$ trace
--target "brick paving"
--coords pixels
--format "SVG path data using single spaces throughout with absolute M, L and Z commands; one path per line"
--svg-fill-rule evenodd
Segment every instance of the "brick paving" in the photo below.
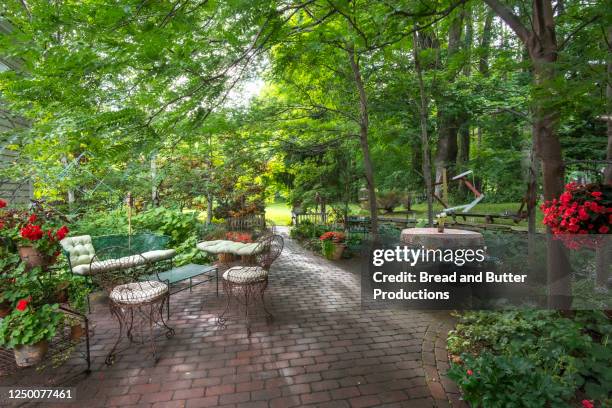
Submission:
M 117 335 L 117 327 L 104 305 L 98 303 L 90 317 L 94 326 L 91 349 L 93 361 L 91 374 L 71 384 L 77 388 L 78 407 L 225 407 L 250 407 L 281 408 L 306 406 L 348 408 L 371 407 L 446 407 L 466 406 L 459 398 L 458 390 L 443 374 L 448 368 L 445 340 L 451 321 L 445 312 L 362 310 L 360 304 L 360 277 L 303 249 L 290 239 L 286 238 L 284 251 L 272 268 L 266 298 L 276 320 L 268 325 L 263 318 L 254 321 L 252 338 L 247 338 L 244 323 L 231 318 L 225 331 L 216 327 L 214 319 L 223 306 L 223 295 L 215 298 L 214 285 L 204 284 L 196 287 L 192 293 L 185 291 L 171 297 L 171 325 L 176 331 L 175 337 L 158 341 L 160 359 L 155 365 L 146 347 L 133 346 L 118 357 L 113 367 L 104 366 L 104 359 Z M 63 369 L 77 370 L 70 361 Z

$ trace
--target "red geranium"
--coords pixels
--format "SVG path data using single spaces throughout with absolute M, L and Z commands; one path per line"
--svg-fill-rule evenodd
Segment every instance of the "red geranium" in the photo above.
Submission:
M 546 202 L 541 207 L 544 214 L 543 223 L 548 226 L 553 234 L 564 241 L 568 248 L 577 249 L 584 246 L 591 247 L 597 246 L 600 240 L 587 237 L 576 237 L 576 235 L 599 234 L 609 234 L 612 221 L 612 187 L 599 184 L 579 185 L 573 182 L 565 185 L 565 190 L 558 199 Z
M 22 237 L 31 241 L 36 241 L 40 240 L 43 236 L 43 232 L 40 226 L 38 225 L 28 224 L 20 230 L 21 235 Z
M 331 231 L 325 233 L 320 236 L 320 240 L 323 241 L 331 240 L 333 242 L 337 243 L 341 243 L 345 241 L 345 234 L 341 232 Z
M 245 243 L 249 243 L 253 242 L 252 240 L 252 236 L 250 233 L 242 232 L 237 232 L 233 231 L 235 232 L 229 232 L 226 234 L 226 238 L 231 241 Z
M 1 199 L 0 200 L 0 208 L 4 208 L 7 207 L 7 202 Z
M 56 234 L 57 240 L 61 241 L 62 240 L 65 238 L 69 231 L 69 229 L 65 225 L 63 226 L 57 230 Z
M 17 310 L 22 312 L 26 310 L 30 301 L 29 299 L 22 299 L 18 301 L 16 307 Z

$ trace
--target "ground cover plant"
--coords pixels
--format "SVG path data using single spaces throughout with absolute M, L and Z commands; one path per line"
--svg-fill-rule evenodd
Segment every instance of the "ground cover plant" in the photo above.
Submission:
M 610 406 L 612 395 L 612 375 L 609 369 L 612 363 L 612 325 L 606 315 L 599 311 L 579 311 L 571 316 L 563 316 L 560 312 L 548 311 L 526 310 L 501 312 L 468 312 L 461 315 L 456 329 L 449 334 L 448 349 L 453 363 L 448 375 L 458 384 L 466 400 L 475 407 L 507 407 L 578 406 L 582 400 L 596 401 L 596 406 Z M 528 394 L 516 393 L 518 389 L 529 390 Z

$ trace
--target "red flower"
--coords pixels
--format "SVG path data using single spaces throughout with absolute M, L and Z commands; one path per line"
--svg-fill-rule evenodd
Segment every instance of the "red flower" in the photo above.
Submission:
M 55 235 L 56 235 L 57 239 L 61 241 L 62 240 L 65 238 L 69 231 L 69 230 L 65 225 L 58 229 L 58 230 Z
M 599 233 L 603 234 L 607 234 L 609 230 L 609 227 L 604 225 L 602 225 L 598 230 Z
M 7 202 L 1 199 L 0 200 L 0 208 L 3 208 L 7 206 Z
M 29 223 L 33 223 L 37 220 L 37 216 L 36 214 L 32 214 L 32 216 L 31 214 L 28 220 Z
M 602 192 L 598 191 L 593 191 L 595 192 L 591 192 L 591 196 L 596 198 L 597 199 L 601 199 L 602 195 Z
M 469 368 L 466 372 L 468 376 L 472 376 L 473 375 L 473 371 L 470 369 Z
M 588 400 L 585 399 L 584 401 L 583 399 L 581 403 L 583 408 L 594 408 L 594 405 L 592 401 Z
M 16 307 L 17 310 L 22 312 L 26 310 L 28 306 L 29 303 L 29 299 L 22 299 L 18 301 Z
M 43 232 L 40 227 L 41 226 L 28 224 L 20 230 L 21 236 L 31 241 L 35 241 L 40 240 L 43 236 Z

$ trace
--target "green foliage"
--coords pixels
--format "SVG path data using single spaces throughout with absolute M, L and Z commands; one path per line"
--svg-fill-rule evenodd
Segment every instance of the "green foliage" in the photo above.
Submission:
M 602 312 L 579 311 L 574 318 L 563 318 L 558 312 L 532 310 L 500 312 L 469 312 L 462 315 L 456 329 L 449 334 L 448 347 L 450 353 L 461 356 L 462 364 L 453 364 L 448 376 L 458 383 L 467 400 L 475 406 L 490 407 L 514 407 L 567 406 L 578 390 L 582 390 L 589 398 L 608 402 L 612 391 L 612 376 L 607 368 L 612 364 L 610 337 L 612 333 L 612 324 Z M 530 392 L 517 394 L 511 390 L 527 389 Z
M 58 304 L 53 305 L 45 304 L 38 308 L 34 308 L 30 306 L 24 311 L 15 310 L 0 323 L 0 344 L 9 348 L 13 348 L 19 345 L 31 345 L 43 340 L 51 340 L 55 334 L 59 325 L 63 319 L 64 314 L 58 311 Z
M 125 209 L 117 209 L 119 210 L 105 211 L 99 211 L 91 210 L 85 213 L 82 218 L 78 219 L 75 223 L 70 235 L 72 236 L 83 235 L 98 236 L 120 234 L 128 234 L 128 226 L 127 215 Z
M 335 249 L 335 245 L 333 241 L 329 240 L 324 240 L 322 241 L 321 242 L 321 248 L 323 256 L 327 258 L 331 258 L 333 254 Z
M 185 213 L 179 210 L 162 207 L 158 207 L 136 214 L 132 220 L 134 231 L 147 231 L 171 237 L 170 245 L 173 247 L 183 244 L 187 239 L 196 233 L 197 222 L 196 213 L 192 212 Z

